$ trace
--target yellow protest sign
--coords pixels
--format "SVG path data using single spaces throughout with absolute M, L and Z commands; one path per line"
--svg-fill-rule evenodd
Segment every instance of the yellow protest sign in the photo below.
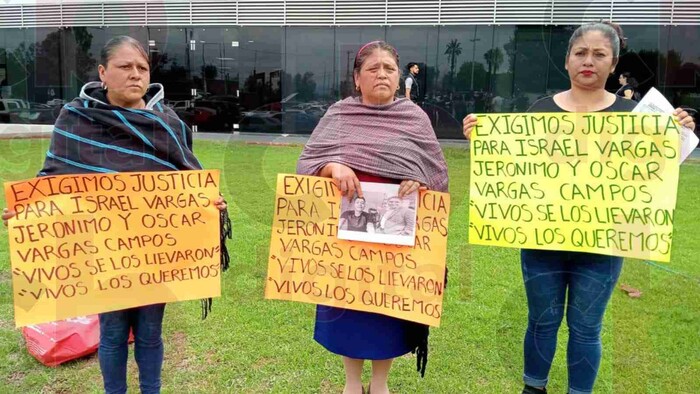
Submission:
M 220 296 L 220 269 L 219 214 L 213 202 L 219 195 L 219 171 L 180 171 L 176 172 L 156 172 L 50 176 L 5 184 L 6 202 L 18 214 L 8 222 L 14 298 L 15 322 L 17 327 L 156 303 Z
M 382 314 L 433 326 L 439 326 L 442 313 L 449 206 L 449 194 L 427 191 L 419 194 L 414 246 L 402 246 L 343 240 L 337 238 L 339 212 L 341 194 L 329 178 L 279 174 L 277 180 L 277 190 L 268 264 L 268 275 L 265 290 L 265 298 L 311 303 Z
M 471 158 L 469 241 L 474 244 L 540 249 L 589 252 L 669 262 L 670 256 L 679 167 L 679 126 L 668 115 L 632 113 L 528 113 L 517 114 L 479 115 L 477 125 L 472 133 Z

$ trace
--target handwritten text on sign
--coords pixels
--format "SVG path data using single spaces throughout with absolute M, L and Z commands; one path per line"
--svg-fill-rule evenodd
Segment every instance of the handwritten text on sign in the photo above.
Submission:
M 13 279 L 15 322 L 18 327 L 79 316 L 157 303 L 220 296 L 219 214 L 212 202 L 218 197 L 219 171 L 181 171 L 86 175 L 51 176 L 4 184 L 8 206 L 17 212 L 17 216 L 9 221 L 9 234 Z
M 470 209 L 469 241 L 476 244 L 542 249 L 580 251 L 669 262 L 678 179 L 678 148 L 679 128 L 670 116 L 654 114 L 608 113 L 573 113 L 541 114 L 524 114 L 480 115 L 472 135 L 471 154 Z
M 277 181 L 277 189 L 265 294 L 266 298 L 312 303 L 377 313 L 439 327 L 442 309 L 449 209 L 449 194 L 428 191 L 420 194 L 417 215 L 415 246 L 411 247 L 342 240 L 336 238 L 341 195 L 329 178 L 279 174 Z

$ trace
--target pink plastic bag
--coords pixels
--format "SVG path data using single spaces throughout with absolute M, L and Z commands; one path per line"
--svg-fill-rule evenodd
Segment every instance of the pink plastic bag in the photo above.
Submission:
M 99 344 L 99 320 L 97 315 L 90 315 L 43 324 L 26 326 L 22 330 L 27 346 L 28 352 L 43 364 L 52 367 L 96 352 Z

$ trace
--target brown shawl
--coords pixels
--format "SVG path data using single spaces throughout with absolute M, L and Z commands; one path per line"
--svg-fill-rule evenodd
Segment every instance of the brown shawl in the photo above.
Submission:
M 356 170 L 382 177 L 401 180 L 409 179 L 418 181 L 433 190 L 446 192 L 448 188 L 447 166 L 440 146 L 427 116 L 420 108 L 409 100 L 401 98 L 385 105 L 365 105 L 356 97 L 349 97 L 332 105 L 318 124 L 306 145 L 297 163 L 297 174 L 316 175 L 327 164 L 333 162 L 342 164 Z

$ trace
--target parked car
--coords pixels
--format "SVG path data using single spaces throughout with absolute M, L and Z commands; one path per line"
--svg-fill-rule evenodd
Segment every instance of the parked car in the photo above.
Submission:
M 272 133 L 282 133 L 282 124 L 279 118 L 274 116 L 280 113 L 277 113 L 262 111 L 261 112 L 255 111 L 245 112 L 243 117 L 240 122 L 240 131 L 245 132 Z
M 169 101 L 165 104 L 170 106 L 178 115 L 183 121 L 191 127 L 197 125 L 198 131 L 231 132 L 240 118 L 240 112 L 237 98 L 230 96 L 208 96 L 205 98 L 200 98 L 192 100 L 185 100 Z
M 292 134 L 311 134 L 320 120 L 320 116 L 314 116 L 300 110 L 289 110 L 273 115 L 273 117 L 279 120 L 282 125 L 282 131 L 280 132 Z
M 10 112 L 5 104 L 3 100 L 0 100 L 0 123 L 10 123 Z
M 0 99 L 0 122 L 5 123 L 40 123 L 46 119 L 50 120 L 55 119 L 52 115 L 53 110 L 49 107 L 44 107 L 44 104 L 30 103 L 21 99 L 11 99 Z

